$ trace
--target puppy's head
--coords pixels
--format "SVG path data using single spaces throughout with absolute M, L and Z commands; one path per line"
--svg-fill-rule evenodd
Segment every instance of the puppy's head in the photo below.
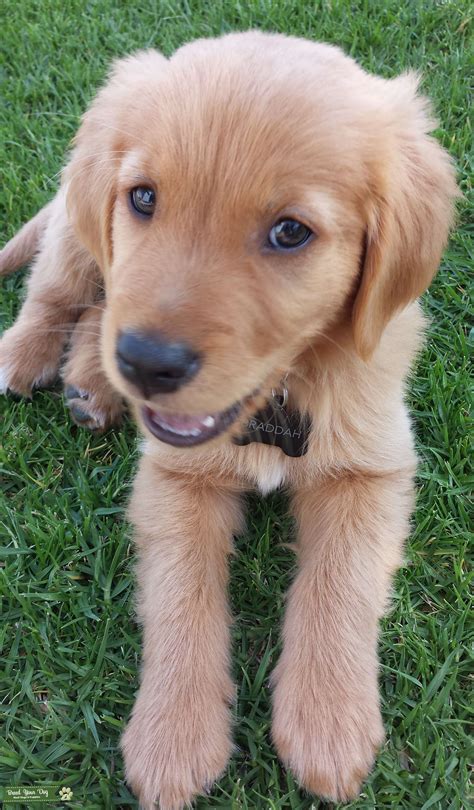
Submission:
M 96 258 L 105 277 L 107 302 L 103 344 L 104 363 L 113 384 L 133 401 L 147 429 L 162 440 L 178 446 L 197 445 L 227 430 L 257 391 L 265 392 L 326 329 L 352 318 L 354 349 L 367 361 L 375 350 L 387 322 L 400 309 L 422 293 L 435 273 L 450 225 L 456 188 L 449 158 L 427 133 L 432 126 L 412 75 L 388 81 L 367 74 L 337 48 L 279 36 L 249 33 L 187 44 L 168 61 L 156 52 L 145 52 L 117 63 L 109 82 L 85 115 L 65 177 L 71 220 L 82 242 Z

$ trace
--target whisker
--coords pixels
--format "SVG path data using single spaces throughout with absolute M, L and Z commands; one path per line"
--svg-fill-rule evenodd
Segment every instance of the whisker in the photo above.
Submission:
M 102 158 L 100 157 L 106 158 L 112 155 L 118 155 L 127 154 L 128 150 L 120 149 L 108 149 L 100 151 L 83 154 L 81 153 L 80 160 L 91 158 L 91 159 L 98 158 Z
M 88 120 L 93 120 L 100 125 L 117 132 L 120 134 L 123 134 L 136 140 L 137 140 L 137 133 L 132 133 L 121 128 L 114 126 L 110 124 L 102 118 L 96 116 L 90 115 Z M 142 138 L 141 143 L 145 146 L 145 142 Z
M 92 309 L 97 310 L 102 313 L 104 312 L 106 306 L 102 306 L 94 304 L 79 304 L 74 306 L 75 309 L 80 309 L 85 311 L 89 309 Z
M 100 160 L 87 164 L 80 169 L 73 173 L 69 175 L 68 179 L 74 178 L 78 176 L 83 172 L 89 170 L 94 166 L 116 162 L 121 160 L 121 157 L 117 156 L 103 156 Z M 54 175 L 52 177 L 46 178 L 48 182 L 53 182 L 63 173 L 64 169 L 63 168 Z
M 345 355 L 353 361 L 353 354 L 349 351 L 342 345 L 338 342 L 328 336 L 324 334 L 318 335 L 318 337 L 334 345 Z M 315 353 L 314 347 L 312 347 L 312 348 Z
M 39 327 L 35 329 L 35 334 L 59 334 L 70 335 L 76 331 L 75 325 L 74 327 L 68 329 L 64 328 L 48 327 Z M 90 336 L 96 338 L 100 338 L 102 337 L 100 332 L 87 331 L 79 329 L 81 335 L 85 335 Z

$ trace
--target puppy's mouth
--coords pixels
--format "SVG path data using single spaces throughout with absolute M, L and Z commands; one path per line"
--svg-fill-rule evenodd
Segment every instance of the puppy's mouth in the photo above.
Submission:
M 142 407 L 141 412 L 144 423 L 148 430 L 157 438 L 163 442 L 176 447 L 190 447 L 198 445 L 216 437 L 228 429 L 237 418 L 241 410 L 242 402 L 233 405 L 225 411 L 209 414 L 190 415 L 166 413 L 147 406 Z

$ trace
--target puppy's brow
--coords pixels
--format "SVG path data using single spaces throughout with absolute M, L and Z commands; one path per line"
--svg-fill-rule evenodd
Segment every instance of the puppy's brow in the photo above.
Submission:
M 135 185 L 133 186 L 142 185 L 155 185 L 155 183 L 150 180 L 150 177 L 143 172 L 132 171 L 121 171 L 119 175 L 119 182 L 124 185 Z
M 265 216 L 294 216 L 315 225 L 319 222 L 324 228 L 330 229 L 335 223 L 341 207 L 333 196 L 326 190 L 301 189 L 284 199 L 271 198 L 261 213 Z
M 127 154 L 122 163 L 119 174 L 119 181 L 122 183 L 132 183 L 136 185 L 143 184 L 151 184 L 151 179 L 143 170 L 143 166 L 145 162 L 144 155 L 139 150 L 133 150 Z
M 135 185 L 155 185 L 148 176 L 143 173 L 134 173 L 130 175 L 125 179 L 131 182 Z

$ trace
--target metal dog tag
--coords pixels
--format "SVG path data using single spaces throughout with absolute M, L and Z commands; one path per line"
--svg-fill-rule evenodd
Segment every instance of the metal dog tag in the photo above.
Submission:
M 307 453 L 309 435 L 311 428 L 311 418 L 296 411 L 290 411 L 271 401 L 267 406 L 249 419 L 246 431 L 242 436 L 233 438 L 234 443 L 243 446 L 256 442 L 280 448 L 288 457 L 299 457 Z

